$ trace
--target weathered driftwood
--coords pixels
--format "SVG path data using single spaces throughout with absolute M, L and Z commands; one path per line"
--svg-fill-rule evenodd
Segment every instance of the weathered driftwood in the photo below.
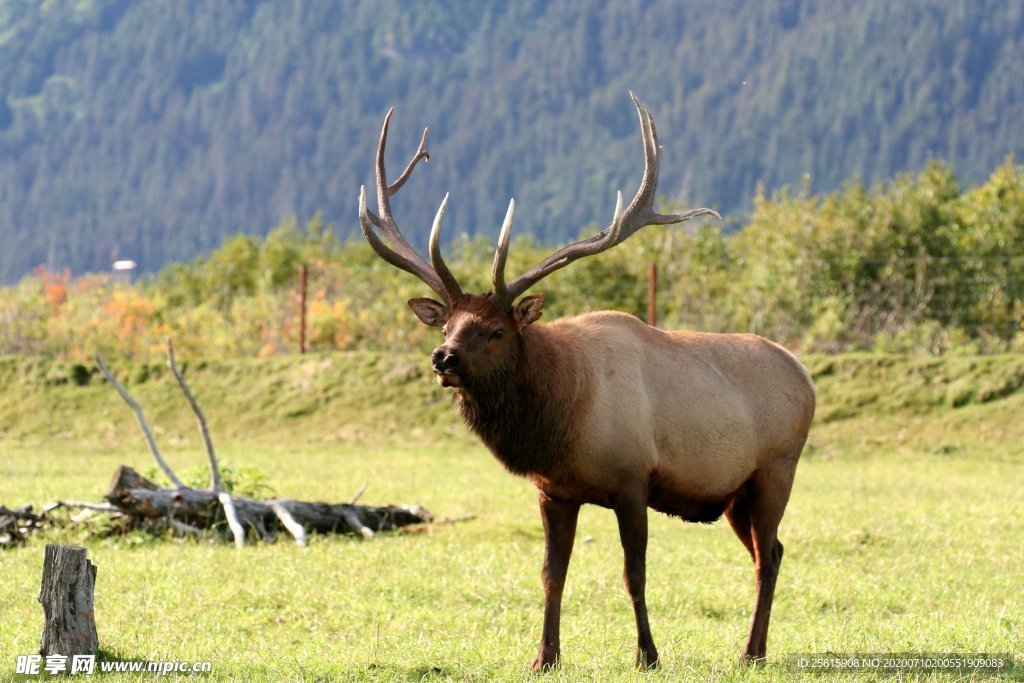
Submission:
M 39 600 L 44 609 L 45 623 L 40 649 L 42 656 L 57 655 L 70 656 L 79 655 L 96 655 L 98 648 L 98 639 L 94 615 L 94 591 L 97 569 L 87 558 L 87 551 L 83 547 L 50 544 L 46 546 L 43 572 Z
M 247 533 L 270 539 L 283 530 L 291 534 L 300 544 L 304 544 L 306 533 L 349 533 L 371 538 L 378 532 L 432 521 L 432 515 L 421 506 L 373 506 L 300 501 L 287 499 L 261 501 L 234 495 L 232 501 L 239 520 Z M 126 515 L 149 520 L 172 519 L 198 530 L 209 529 L 225 521 L 222 504 L 215 491 L 187 488 L 163 488 L 123 464 L 116 472 L 106 499 Z
M 242 548 L 247 536 L 254 535 L 271 541 L 282 528 L 290 534 L 300 546 L 305 546 L 307 532 L 330 533 L 353 533 L 372 539 L 378 532 L 432 521 L 432 515 L 421 506 L 393 506 L 373 507 L 353 504 L 366 489 L 365 483 L 349 504 L 314 503 L 292 500 L 260 501 L 235 495 L 224 489 L 217 458 L 204 414 L 177 364 L 172 343 L 167 341 L 167 360 L 183 394 L 195 414 L 208 458 L 211 475 L 211 489 L 194 489 L 185 485 L 162 456 L 140 406 L 97 356 L 96 362 L 107 379 L 134 412 L 155 460 L 175 487 L 164 489 L 127 466 L 121 466 L 115 474 L 106 498 L 130 523 L 129 528 L 147 527 L 151 529 L 170 528 L 182 533 L 199 535 L 225 521 L 237 547 Z

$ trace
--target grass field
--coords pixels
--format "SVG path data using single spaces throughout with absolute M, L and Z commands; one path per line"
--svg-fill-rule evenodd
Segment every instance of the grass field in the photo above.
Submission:
M 206 543 L 145 540 L 87 541 L 97 567 L 96 610 L 103 657 L 115 660 L 204 660 L 213 664 L 209 680 L 524 680 L 540 635 L 542 534 L 531 485 L 507 473 L 463 431 L 442 395 L 411 359 L 356 354 L 193 366 L 188 375 L 205 407 L 223 460 L 262 471 L 278 496 L 343 501 L 369 480 L 363 503 L 421 503 L 440 517 L 474 519 L 366 541 L 317 537 L 306 550 L 285 542 L 235 549 Z M 930 360 L 866 356 L 807 359 L 819 385 L 820 409 L 779 536 L 787 546 L 769 632 L 769 664 L 756 670 L 737 664 L 754 602 L 750 560 L 726 524 L 688 525 L 652 512 L 648 588 L 652 625 L 664 666 L 652 674 L 632 671 L 635 626 L 620 576 L 621 553 L 612 514 L 597 508 L 584 508 L 565 596 L 562 667 L 535 680 L 567 681 L 788 680 L 873 680 L 876 675 L 802 675 L 790 663 L 796 653 L 1009 653 L 1024 662 L 1024 424 L 1024 359 L 1013 357 Z M 117 464 L 152 465 L 129 412 L 108 387 L 94 379 L 78 387 L 75 370 L 17 359 L 0 359 L 0 503 L 10 506 L 64 497 L 99 500 Z M 14 676 L 15 656 L 37 651 L 42 622 L 38 593 L 44 541 L 68 541 L 56 534 L 0 555 L 0 680 Z M 204 457 L 186 408 L 161 369 L 120 367 L 155 424 L 166 456 L 182 471 L 201 464 Z M 987 676 L 945 673 L 937 680 L 985 680 Z M 148 680 L 152 676 L 119 674 L 105 680 Z M 1020 665 L 1005 678 L 1024 680 Z

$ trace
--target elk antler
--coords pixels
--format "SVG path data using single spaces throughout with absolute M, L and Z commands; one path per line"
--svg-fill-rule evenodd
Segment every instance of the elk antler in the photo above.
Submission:
M 389 200 L 407 181 L 416 165 L 422 159 L 430 160 L 425 147 L 428 129 L 425 129 L 418 149 L 399 178 L 388 186 L 385 168 L 384 157 L 390 118 L 395 109 L 391 108 L 385 116 L 376 158 L 376 185 L 379 216 L 367 209 L 365 186 L 361 187 L 359 199 L 359 217 L 361 230 L 374 251 L 387 262 L 418 277 L 442 298 L 449 307 L 463 295 L 460 287 L 443 260 L 439 247 L 440 226 L 447 207 L 447 194 L 439 208 L 431 230 L 429 252 L 431 260 L 430 265 L 414 250 L 401 233 L 392 214 Z M 393 247 L 389 247 L 377 234 L 374 227 L 383 232 Z
M 644 147 L 645 165 L 643 177 L 636 194 L 626 209 L 622 210 L 622 193 L 618 193 L 615 211 L 611 224 L 594 237 L 576 242 L 559 249 L 510 284 L 505 283 L 504 271 L 514 210 L 514 200 L 510 205 L 500 234 L 492 271 L 495 305 L 508 309 L 518 297 L 543 278 L 580 258 L 600 253 L 615 246 L 643 227 L 650 225 L 678 224 L 701 215 L 709 215 L 721 218 L 717 212 L 706 208 L 693 209 L 680 214 L 659 214 L 653 207 L 658 182 L 660 154 L 653 117 L 646 105 L 630 92 L 639 116 Z

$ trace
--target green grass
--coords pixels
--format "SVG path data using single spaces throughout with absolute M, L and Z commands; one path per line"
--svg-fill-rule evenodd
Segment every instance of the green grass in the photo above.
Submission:
M 441 392 L 406 359 L 356 355 L 195 366 L 189 372 L 225 461 L 265 471 L 278 496 L 345 501 L 367 480 L 366 503 L 420 503 L 442 518 L 475 515 L 473 520 L 365 541 L 317 537 L 306 550 L 286 542 L 243 549 L 191 542 L 87 540 L 90 556 L 99 569 L 96 591 L 97 622 L 104 656 L 124 660 L 211 660 L 214 680 L 524 680 L 539 638 L 542 601 L 539 578 L 543 540 L 532 486 L 505 473 L 486 451 L 463 433 Z M 871 357 L 808 360 L 818 377 L 822 408 L 780 534 L 786 548 L 769 635 L 769 665 L 757 670 L 738 665 L 754 598 L 751 562 L 725 523 L 691 526 L 652 512 L 648 588 L 652 624 L 664 667 L 647 675 L 631 670 L 635 631 L 621 576 L 621 554 L 613 517 L 607 510 L 584 508 L 565 596 L 562 668 L 536 680 L 568 681 L 791 680 L 785 655 L 807 652 L 1011 652 L 1024 661 L 1024 598 L 1021 591 L 1021 560 L 1024 556 L 1024 458 L 1020 424 L 1024 395 L 1018 388 L 981 400 L 1020 362 L 1015 357 L 932 361 Z M 26 368 L 24 360 L 0 360 L 0 504 L 43 503 L 58 497 L 99 500 L 118 463 L 147 468 L 152 463 L 127 408 L 95 377 L 85 386 L 52 381 L 53 367 Z M 0 555 L 0 680 L 13 675 L 15 656 L 37 650 L 43 613 L 37 601 L 44 542 L 81 541 L 81 536 L 56 534 Z M 129 387 L 149 409 L 167 456 L 180 471 L 202 463 L 204 457 L 187 410 L 164 375 L 153 369 Z M 975 386 L 971 400 L 950 403 L 945 398 L 956 383 Z M 873 676 L 805 676 L 809 680 L 864 681 Z M 107 680 L 150 680 L 121 674 Z

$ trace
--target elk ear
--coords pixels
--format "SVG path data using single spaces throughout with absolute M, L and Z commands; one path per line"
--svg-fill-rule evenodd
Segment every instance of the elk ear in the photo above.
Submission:
M 519 328 L 521 330 L 541 317 L 544 300 L 544 293 L 525 297 L 515 306 L 513 313 L 513 317 Z
M 434 327 L 441 327 L 446 323 L 449 318 L 449 310 L 445 305 L 427 298 L 415 298 L 408 301 L 408 304 L 420 321 L 429 326 Z

